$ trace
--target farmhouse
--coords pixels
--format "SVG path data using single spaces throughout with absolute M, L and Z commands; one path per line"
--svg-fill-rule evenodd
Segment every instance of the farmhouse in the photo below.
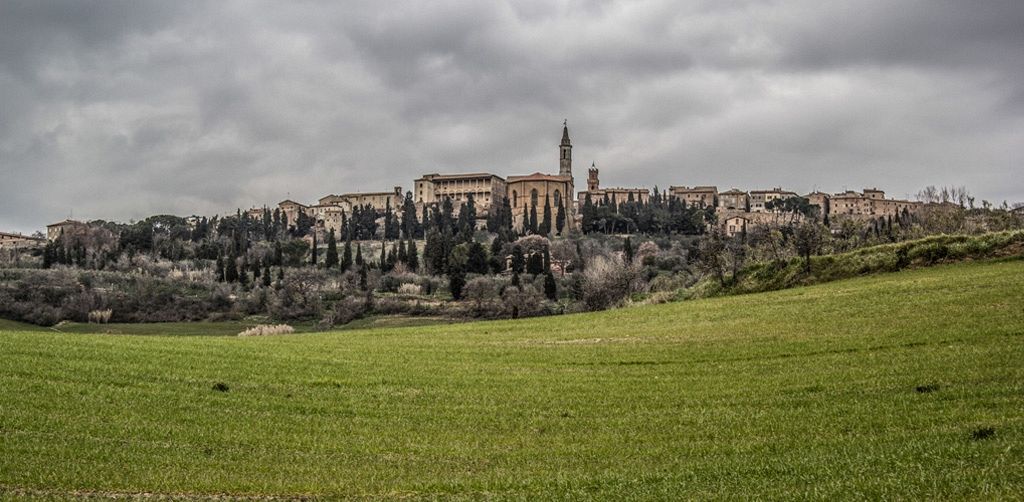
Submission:
M 40 237 L 27 236 L 19 233 L 0 232 L 0 249 L 22 249 L 38 247 L 45 245 L 47 239 Z

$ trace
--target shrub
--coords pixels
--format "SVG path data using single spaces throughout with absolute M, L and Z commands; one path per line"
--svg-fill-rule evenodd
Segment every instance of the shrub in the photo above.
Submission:
M 583 273 L 583 295 L 582 300 L 587 310 L 603 310 L 614 306 L 620 303 L 632 293 L 640 290 L 639 269 L 627 265 L 617 258 L 597 257 L 589 264 Z
M 281 324 L 277 325 L 259 325 L 249 328 L 237 334 L 241 337 L 254 336 L 261 336 L 285 334 L 290 334 L 294 332 L 293 327 L 286 324 Z
M 423 290 L 422 286 L 414 283 L 406 283 L 400 285 L 397 291 L 399 294 L 412 296 L 417 295 L 421 295 Z
M 108 323 L 111 317 L 112 313 L 112 309 L 106 309 L 104 310 L 94 310 L 89 312 L 88 317 L 88 322 L 92 323 L 103 324 Z

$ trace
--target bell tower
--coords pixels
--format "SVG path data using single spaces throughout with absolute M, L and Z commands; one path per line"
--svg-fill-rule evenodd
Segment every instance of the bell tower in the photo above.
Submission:
M 588 171 L 588 191 L 595 191 L 599 189 L 599 171 L 596 167 L 594 162 L 591 167 Z
M 563 123 L 563 133 L 560 145 L 560 164 L 559 175 L 562 176 L 572 177 L 572 147 L 567 128 L 567 119 Z

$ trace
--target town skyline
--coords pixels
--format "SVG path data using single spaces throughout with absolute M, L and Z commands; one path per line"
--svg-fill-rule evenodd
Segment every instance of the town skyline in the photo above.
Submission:
M 0 177 L 0 231 L 32 232 L 66 217 L 126 221 L 156 214 L 223 214 L 287 198 L 310 201 L 330 192 L 376 191 L 409 183 L 424 173 L 494 172 L 506 174 L 557 171 L 552 155 L 563 118 L 573 131 L 577 188 L 584 169 L 596 161 L 605 186 L 713 185 L 747 190 L 780 186 L 801 193 L 879 187 L 902 199 L 929 185 L 967 187 L 978 200 L 1012 204 L 1024 200 L 1024 177 L 1019 176 L 1024 140 L 1024 10 L 1018 2 L 988 2 L 983 5 L 917 1 L 896 4 L 873 0 L 857 3 L 794 1 L 769 5 L 690 2 L 525 2 L 489 4 L 453 1 L 442 5 L 353 3 L 249 4 L 4 2 L 0 7 Z

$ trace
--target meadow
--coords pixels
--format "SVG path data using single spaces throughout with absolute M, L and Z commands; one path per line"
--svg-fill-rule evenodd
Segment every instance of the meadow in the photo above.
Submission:
M 937 266 L 778 291 L 526 320 L 348 330 L 252 338 L 228 336 L 153 336 L 160 325 L 147 325 L 135 336 L 65 332 L 0 322 L 0 493 L 18 496 L 126 495 L 150 493 L 199 498 L 210 495 L 357 498 L 667 499 L 688 498 L 1019 498 L 1024 484 L 1024 259 Z M 182 326 L 167 326 L 166 333 L 195 334 Z

